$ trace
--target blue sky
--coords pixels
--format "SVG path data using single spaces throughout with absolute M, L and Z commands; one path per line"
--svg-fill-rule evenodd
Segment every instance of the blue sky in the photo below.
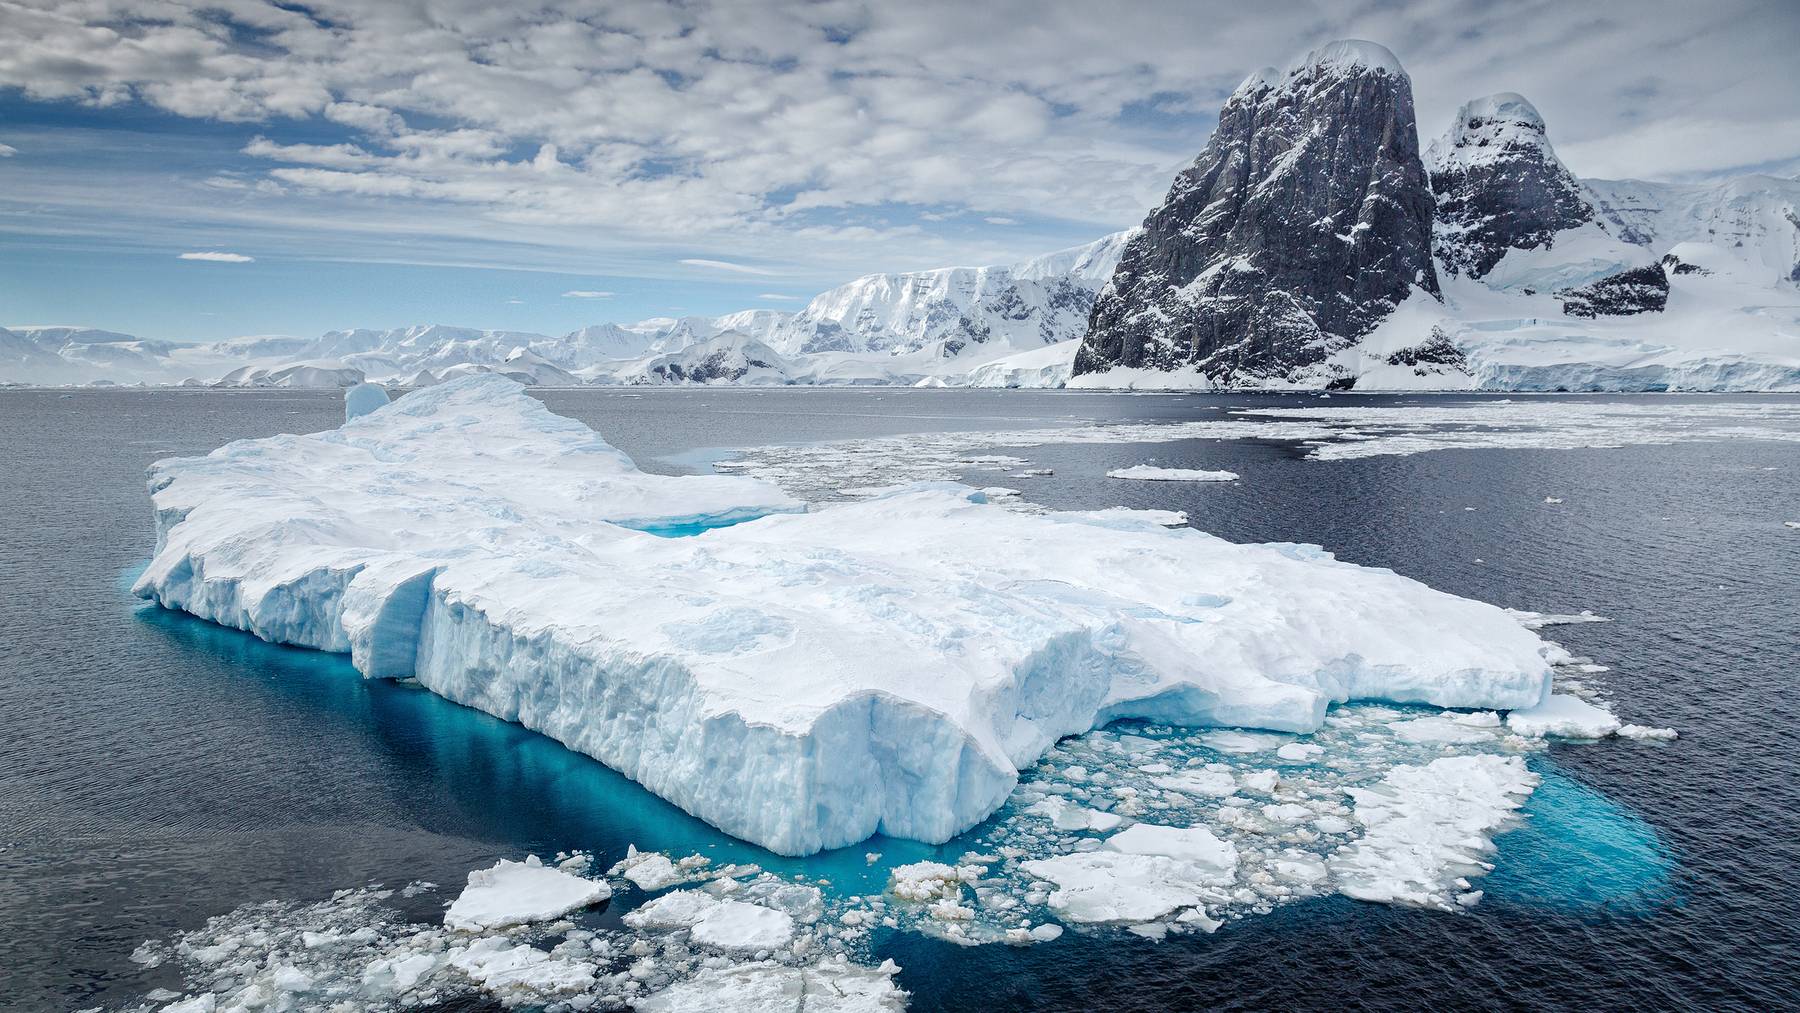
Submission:
M 1336 37 L 1369 37 L 1393 47 L 1413 77 L 1422 135 L 1439 133 L 1461 100 L 1499 90 L 1522 91 L 1543 111 L 1563 159 L 1582 175 L 1702 179 L 1751 167 L 1788 174 L 1800 169 L 1800 112 L 1794 107 L 1800 7 L 1782 2 L 1677 3 L 1654 0 L 1618 7 L 1556 3 L 1130 3 L 1100 14 L 1091 2 L 661 4 L 561 0 L 519 9 L 485 0 L 333 0 L 303 6 L 252 0 L 0 0 L 0 324 L 79 324 L 179 340 L 433 322 L 557 333 L 596 321 L 784 307 L 863 272 L 1017 260 L 1134 224 L 1204 143 L 1219 102 L 1246 73 Z

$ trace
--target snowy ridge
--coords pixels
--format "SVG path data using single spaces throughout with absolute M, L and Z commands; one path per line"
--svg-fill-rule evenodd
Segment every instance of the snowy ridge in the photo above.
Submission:
M 439 694 L 540 731 L 604 762 L 720 829 L 787 855 L 852 844 L 874 833 L 940 842 L 982 820 L 1005 800 L 1023 768 L 1062 737 L 1118 718 L 1313 731 L 1332 702 L 1373 698 L 1454 707 L 1531 707 L 1548 691 L 1550 647 L 1496 608 L 1438 593 L 1394 573 L 1342 564 L 1314 546 L 1237 544 L 1147 520 L 1007 512 L 965 486 L 921 486 L 807 512 L 773 487 L 746 478 L 648 476 L 583 426 L 553 415 L 509 380 L 475 375 L 408 395 L 327 433 L 237 442 L 204 457 L 161 461 L 150 473 L 159 531 L 157 554 L 135 588 L 140 595 L 270 640 L 346 653 L 365 676 L 412 677 Z M 1409 633 L 1422 623 L 1445 633 L 1425 643 Z
M 1012 267 L 949 268 L 914 273 L 869 275 L 815 297 L 804 309 L 776 327 L 768 343 L 782 353 L 795 356 L 821 352 L 900 353 L 930 352 L 935 358 L 953 358 L 983 347 L 1004 352 L 1035 349 L 1062 340 L 1084 325 L 1095 294 L 1109 278 L 1132 231 L 1127 230 L 1080 247 L 1049 254 Z

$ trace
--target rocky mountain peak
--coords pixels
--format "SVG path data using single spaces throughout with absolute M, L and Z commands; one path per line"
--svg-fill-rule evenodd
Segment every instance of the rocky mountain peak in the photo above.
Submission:
M 1221 384 L 1280 382 L 1329 370 L 1325 360 L 1373 327 L 1415 288 L 1437 291 L 1431 253 L 1432 197 L 1419 150 L 1410 81 L 1393 54 L 1377 44 L 1351 40 L 1315 49 L 1281 71 L 1258 71 L 1228 98 L 1206 148 L 1127 244 L 1114 275 L 1096 302 L 1074 370 L 1079 374 L 1126 369 L 1192 369 Z
M 1446 272 L 1478 278 L 1488 273 L 1509 250 L 1550 246 L 1556 233 L 1592 222 L 1595 212 L 1581 184 L 1556 156 L 1550 144 L 1543 118 L 1530 102 L 1516 93 L 1501 93 L 1469 101 L 1460 108 L 1449 130 L 1430 145 L 1426 157 L 1437 204 L 1437 258 Z

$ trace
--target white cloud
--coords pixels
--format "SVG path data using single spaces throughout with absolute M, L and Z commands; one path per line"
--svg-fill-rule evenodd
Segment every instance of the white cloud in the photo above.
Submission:
M 684 265 L 744 274 L 762 276 L 778 276 L 779 272 L 737 263 L 717 260 L 696 258 L 687 258 L 680 261 Z
M 179 259 L 193 261 L 199 261 L 223 263 L 247 263 L 254 262 L 254 257 L 235 253 L 218 251 L 198 251 L 194 252 L 186 252 L 179 254 Z
M 1422 134 L 1436 135 L 1464 99 L 1499 90 L 1523 91 L 1548 117 L 1552 137 L 1577 173 L 1674 177 L 1800 159 L 1789 81 L 1800 36 L 1800 6 L 1789 0 L 1641 0 L 1627 11 L 1551 0 L 1391 2 L 1137 0 L 1096 15 L 1092 0 L 919 0 L 905 5 L 866 0 L 596 4 L 586 0 L 545 0 L 527 7 L 456 0 L 333 0 L 306 6 L 263 0 L 9 0 L 0 3 L 0 86 L 32 98 L 130 109 L 137 102 L 174 115 L 243 124 L 244 159 L 196 168 L 190 151 L 121 182 L 114 166 L 82 165 L 31 187 L 135 216 L 153 213 L 138 196 L 177 167 L 209 183 L 210 202 L 188 197 L 189 226 L 255 213 L 329 236 L 375 232 L 467 242 L 503 232 L 512 244 L 496 257 L 636 248 L 642 270 L 671 270 L 668 249 L 695 249 L 770 265 L 769 271 L 724 259 L 685 266 L 780 275 L 1002 260 L 1035 251 L 1053 229 L 1061 240 L 1134 224 L 1206 141 L 1214 110 L 1245 73 L 1337 36 L 1374 38 L 1394 48 L 1413 75 Z
M 18 153 L 18 149 L 8 144 L 0 143 L 0 158 L 9 158 L 14 156 Z
M 797 302 L 806 301 L 806 297 L 790 294 L 768 293 L 762 293 L 757 296 L 758 300 L 788 302 Z
M 608 291 L 584 290 L 572 290 L 562 293 L 562 298 L 584 299 L 588 300 L 612 298 L 616 293 Z

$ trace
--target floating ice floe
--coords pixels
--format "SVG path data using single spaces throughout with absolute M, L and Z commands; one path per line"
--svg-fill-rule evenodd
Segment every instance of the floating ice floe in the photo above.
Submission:
M 1183 482 L 1226 482 L 1238 480 L 1240 476 L 1236 473 L 1224 470 L 1166 468 L 1149 465 L 1136 465 L 1124 468 L 1110 470 L 1106 473 L 1108 478 L 1128 480 Z
M 471 931 L 500 928 L 557 918 L 567 913 L 609 899 L 612 891 L 605 882 L 589 879 L 544 866 L 536 856 L 528 856 L 524 862 L 501 861 L 493 867 L 470 872 L 467 886 L 446 912 L 445 923 L 450 928 Z
M 136 586 L 140 595 L 271 640 L 344 653 L 367 676 L 410 677 L 439 694 L 542 732 L 598 759 L 722 830 L 785 854 L 805 854 L 885 834 L 937 843 L 973 826 L 1006 802 L 1020 774 L 1060 738 L 1127 717 L 1186 725 L 1315 731 L 1331 703 L 1363 698 L 1458 708 L 1531 708 L 1548 692 L 1551 648 L 1495 607 L 1437 592 L 1392 572 L 1345 564 L 1312 545 L 1242 545 L 1146 519 L 1009 512 L 965 486 L 916 486 L 810 511 L 772 485 L 733 476 L 651 476 L 580 424 L 552 414 L 509 379 L 476 375 L 413 393 L 321 434 L 238 441 L 203 457 L 159 461 L 150 475 L 159 533 L 156 555 Z
M 1475 902 L 1480 895 L 1471 895 L 1467 877 L 1484 873 L 1493 867 L 1484 859 L 1493 849 L 1491 835 L 1505 824 L 1539 780 L 1518 757 L 1478 755 L 1443 758 L 1422 766 L 1396 766 L 1378 785 L 1348 790 L 1356 802 L 1355 817 L 1366 827 L 1364 835 L 1331 857 L 1331 872 L 1338 878 L 1340 891 L 1352 898 L 1446 909 Z
M 1619 730 L 1621 726 L 1619 720 L 1603 707 L 1573 695 L 1559 693 L 1548 696 L 1536 706 L 1511 711 L 1506 718 L 1507 726 L 1522 735 L 1537 736 L 1551 735 L 1566 738 L 1594 739 L 1603 738 Z

